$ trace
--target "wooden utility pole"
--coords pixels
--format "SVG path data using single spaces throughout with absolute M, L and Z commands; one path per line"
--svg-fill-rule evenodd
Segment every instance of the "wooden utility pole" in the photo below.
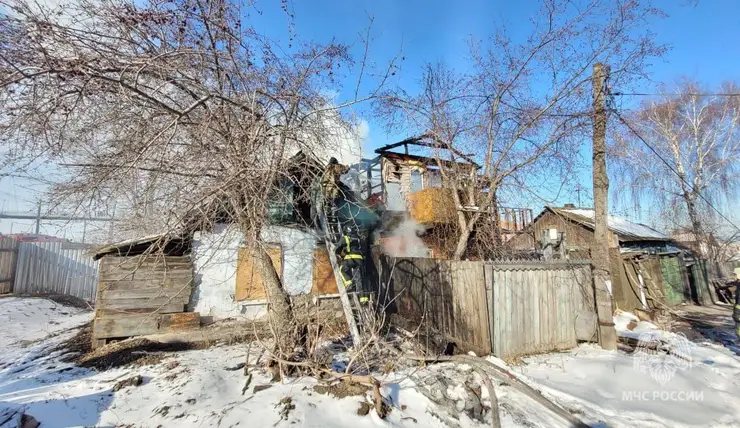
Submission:
M 609 263 L 608 194 L 609 182 L 606 170 L 606 127 L 607 123 L 606 104 L 606 79 L 609 68 L 600 63 L 593 65 L 593 110 L 593 181 L 595 236 L 591 251 L 592 268 L 595 292 L 595 299 L 598 322 L 599 343 L 602 348 L 612 350 L 617 349 L 617 339 L 613 319 L 613 312 Z

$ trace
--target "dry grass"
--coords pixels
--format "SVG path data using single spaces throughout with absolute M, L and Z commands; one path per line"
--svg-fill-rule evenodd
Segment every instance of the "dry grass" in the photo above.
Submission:
M 343 381 L 328 385 L 323 385 L 319 384 L 314 386 L 313 390 L 317 393 L 334 396 L 338 398 L 343 398 L 353 396 L 362 396 L 372 389 L 368 386 L 353 382 Z
M 72 362 L 82 367 L 103 371 L 112 368 L 130 365 L 152 365 L 157 364 L 167 357 L 169 353 L 197 349 L 202 349 L 208 347 L 202 343 L 188 343 L 184 342 L 164 343 L 156 342 L 145 339 L 132 339 L 112 343 L 97 349 L 93 351 L 91 346 L 92 340 L 92 323 L 88 323 L 74 336 L 53 349 L 55 351 L 63 351 L 67 354 L 62 359 L 66 362 Z

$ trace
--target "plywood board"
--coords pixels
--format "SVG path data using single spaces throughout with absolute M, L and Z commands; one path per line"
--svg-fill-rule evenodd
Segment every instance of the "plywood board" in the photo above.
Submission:
M 262 276 L 255 267 L 254 257 L 247 248 L 240 248 L 238 252 L 237 273 L 236 277 L 235 298 L 236 301 L 263 299 L 267 297 Z M 265 249 L 272 262 L 280 278 L 282 279 L 282 248 L 279 246 L 272 246 Z
M 318 248 L 313 251 L 312 284 L 312 294 L 324 295 L 325 294 L 334 294 L 339 293 L 327 250 L 324 248 Z

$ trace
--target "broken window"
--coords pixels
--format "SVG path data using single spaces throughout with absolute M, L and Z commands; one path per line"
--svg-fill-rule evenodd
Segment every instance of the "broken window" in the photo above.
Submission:
M 268 223 L 276 225 L 295 223 L 294 212 L 294 190 L 295 184 L 290 179 L 281 179 L 272 191 L 268 203 Z

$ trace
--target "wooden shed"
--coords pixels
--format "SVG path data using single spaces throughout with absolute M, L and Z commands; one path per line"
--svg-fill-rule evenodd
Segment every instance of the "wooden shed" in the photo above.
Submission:
M 93 330 L 93 348 L 103 345 L 109 340 L 200 327 L 200 317 L 198 313 L 185 311 L 193 289 L 193 266 L 190 256 L 190 238 L 157 235 L 110 245 L 97 250 L 93 258 L 101 260 L 100 267 Z

